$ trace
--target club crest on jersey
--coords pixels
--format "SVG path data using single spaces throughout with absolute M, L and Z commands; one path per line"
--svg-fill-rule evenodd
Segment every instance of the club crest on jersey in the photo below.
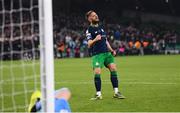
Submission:
M 98 66 L 99 64 L 97 61 L 95 65 Z

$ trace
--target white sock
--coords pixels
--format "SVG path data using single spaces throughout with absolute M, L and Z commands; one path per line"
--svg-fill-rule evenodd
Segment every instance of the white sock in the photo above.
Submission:
M 119 92 L 118 88 L 114 88 L 114 90 L 115 94 Z
M 101 96 L 101 91 L 97 91 L 96 94 L 99 96 Z

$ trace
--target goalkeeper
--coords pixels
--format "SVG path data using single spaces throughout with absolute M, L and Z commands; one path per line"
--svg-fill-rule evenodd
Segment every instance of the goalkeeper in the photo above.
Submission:
M 67 88 L 62 88 L 56 91 L 55 92 L 55 112 L 64 113 L 70 113 L 71 111 L 68 101 L 71 97 L 71 93 L 69 89 Z M 33 93 L 31 97 L 30 106 L 29 104 L 28 112 L 41 112 L 42 107 L 41 104 L 42 104 L 41 101 L 41 92 L 39 91 L 37 91 Z
M 116 65 L 114 61 L 114 56 L 116 55 L 116 51 L 113 50 L 110 45 L 108 41 L 107 42 L 107 37 L 106 33 L 104 29 L 100 24 L 99 26 L 99 20 L 98 16 L 95 11 L 90 11 L 86 13 L 86 18 L 90 24 L 86 32 L 86 36 L 88 41 L 88 46 L 91 51 L 92 55 L 92 62 L 94 73 L 94 81 L 96 90 L 96 94 L 94 98 L 90 99 L 93 100 L 102 99 L 101 90 L 101 77 L 100 79 L 101 73 L 101 69 L 105 66 L 109 69 L 110 73 L 110 77 L 114 91 L 114 98 L 122 99 L 126 98 L 118 91 L 118 78 Z

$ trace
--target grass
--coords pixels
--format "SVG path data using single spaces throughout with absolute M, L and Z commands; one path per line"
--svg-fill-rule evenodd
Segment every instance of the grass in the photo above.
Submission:
M 119 77 L 120 83 L 120 89 L 123 94 L 128 98 L 123 100 L 112 99 L 113 92 L 111 84 L 108 70 L 104 68 L 103 69 L 101 77 L 102 79 L 102 88 L 103 100 L 99 101 L 90 101 L 89 99 L 95 94 L 95 90 L 93 82 L 93 75 L 90 58 L 78 59 L 61 59 L 55 60 L 55 84 L 56 89 L 63 87 L 68 87 L 72 92 L 72 97 L 70 101 L 70 104 L 73 112 L 138 112 L 180 112 L 180 55 L 163 56 L 136 56 L 120 57 L 116 57 L 116 61 L 118 68 Z M 2 62 L 0 69 L 1 79 L 5 81 L 0 83 L 0 111 L 25 111 L 24 107 L 29 101 L 31 93 L 35 89 L 40 86 L 39 77 L 39 62 L 36 60 L 32 67 L 30 60 L 29 62 L 17 61 L 9 62 L 5 61 L 7 62 Z M 23 69 L 21 64 L 27 63 L 31 65 L 24 65 Z M 10 95 L 15 92 L 13 97 Z M 16 65 L 14 68 L 11 64 Z M 36 85 L 34 80 L 37 80 Z

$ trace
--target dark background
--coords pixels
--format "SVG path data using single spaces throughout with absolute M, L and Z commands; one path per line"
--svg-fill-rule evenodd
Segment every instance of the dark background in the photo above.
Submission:
M 144 12 L 162 14 L 176 16 L 180 16 L 180 9 L 179 4 L 180 6 L 180 1 L 178 0 L 139 0 L 53 0 L 53 7 L 54 11 L 58 11 L 60 12 L 62 11 L 67 13 L 78 12 L 85 12 L 91 9 L 93 9 L 97 11 L 108 11 L 112 12 L 112 11 L 120 15 L 123 10 L 127 10 L 127 9 L 131 10 L 135 10 Z

